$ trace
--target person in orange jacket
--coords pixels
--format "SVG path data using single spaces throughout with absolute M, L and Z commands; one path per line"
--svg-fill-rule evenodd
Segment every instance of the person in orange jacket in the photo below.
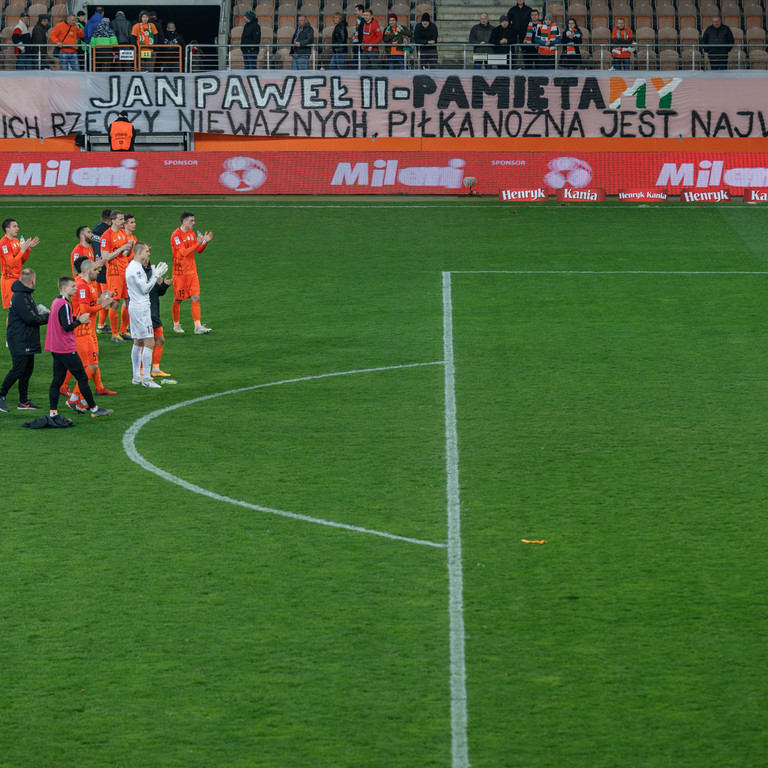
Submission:
M 67 16 L 66 20 L 54 26 L 49 35 L 49 41 L 59 48 L 60 70 L 80 71 L 77 54 L 78 46 L 78 40 L 82 40 L 84 36 L 83 29 L 78 25 L 76 15 L 72 13 Z

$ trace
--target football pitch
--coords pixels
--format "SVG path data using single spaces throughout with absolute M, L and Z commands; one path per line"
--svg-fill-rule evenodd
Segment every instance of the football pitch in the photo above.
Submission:
M 169 238 L 183 209 L 215 237 L 198 262 L 206 336 L 193 336 L 188 304 L 181 309 L 185 335 L 172 333 L 169 295 L 160 301 L 167 334 L 162 366 L 179 382 L 156 391 L 130 386 L 129 346 L 101 342 L 103 381 L 119 395 L 97 399 L 116 412 L 105 420 L 78 417 L 70 430 L 22 430 L 27 413 L 1 414 L 0 766 L 326 768 L 602 767 L 759 766 L 768 761 L 765 566 L 768 490 L 767 209 L 745 205 L 511 205 L 488 199 L 202 199 L 6 200 L 3 217 L 17 217 L 24 235 L 42 238 L 28 264 L 38 271 L 36 298 L 49 306 L 81 224 L 94 225 L 103 206 L 132 212 L 155 260 L 170 260 Z M 45 407 L 52 362 L 38 355 L 29 396 Z

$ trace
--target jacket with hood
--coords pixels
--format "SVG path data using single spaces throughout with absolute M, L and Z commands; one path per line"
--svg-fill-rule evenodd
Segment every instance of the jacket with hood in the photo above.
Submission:
M 12 356 L 36 354 L 41 353 L 40 326 L 47 324 L 49 315 L 39 313 L 32 295 L 33 290 L 19 280 L 15 280 L 11 287 L 12 293 L 8 316 L 8 322 L 6 334 L 9 350 Z

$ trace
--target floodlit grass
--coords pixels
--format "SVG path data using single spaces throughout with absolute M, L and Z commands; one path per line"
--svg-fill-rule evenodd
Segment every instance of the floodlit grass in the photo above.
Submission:
M 199 261 L 208 336 L 193 337 L 188 306 L 183 308 L 184 337 L 169 332 L 163 364 L 180 382 L 156 392 L 132 387 L 127 346 L 102 343 L 103 380 L 120 394 L 105 399 L 116 412 L 107 420 L 79 419 L 74 430 L 23 431 L 24 413 L 2 414 L 3 462 L 0 525 L 0 766 L 262 766 L 266 768 L 451 766 L 449 591 L 445 549 L 258 512 L 258 506 L 443 545 L 447 540 L 442 271 L 451 272 L 463 558 L 469 758 L 473 766 L 675 767 L 763 765 L 768 755 L 763 719 L 768 702 L 763 648 L 768 637 L 764 576 L 768 387 L 765 360 L 768 275 L 708 272 L 765 272 L 768 211 L 758 207 L 514 206 L 491 200 L 198 200 L 193 203 L 134 199 L 112 203 L 137 215 L 139 236 L 154 246 L 153 260 L 169 259 L 169 237 L 185 207 L 216 237 Z M 5 208 L 27 235 L 42 238 L 29 263 L 38 270 L 37 300 L 51 302 L 80 223 L 93 224 L 106 201 L 19 201 Z M 140 468 L 123 451 L 123 435 L 138 418 L 159 409 L 219 393 L 152 418 L 134 438 L 140 456 L 177 478 L 251 507 L 199 495 Z M 30 396 L 45 406 L 52 367 L 46 354 L 38 357 Z

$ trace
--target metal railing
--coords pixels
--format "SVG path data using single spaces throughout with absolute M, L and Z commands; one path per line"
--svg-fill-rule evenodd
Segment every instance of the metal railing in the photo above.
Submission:
M 358 45 L 347 45 L 343 69 L 352 70 L 375 69 L 507 69 L 612 69 L 645 70 L 768 69 L 768 52 L 764 44 L 756 43 L 737 44 L 723 56 L 710 58 L 698 43 L 660 44 L 640 42 L 634 45 L 628 59 L 617 60 L 611 54 L 612 46 L 608 43 L 584 43 L 580 49 L 580 62 L 576 67 L 571 56 L 566 55 L 564 46 L 557 46 L 552 56 L 542 56 L 523 46 L 515 46 L 510 54 L 479 51 L 475 45 L 454 43 L 437 44 L 433 53 L 415 45 L 395 59 L 396 67 L 390 67 L 389 45 L 381 44 L 377 53 L 366 57 Z M 193 58 L 187 50 L 186 70 L 191 71 L 219 69 L 246 69 L 246 59 L 240 45 L 218 46 L 199 45 Z M 256 66 L 248 69 L 293 69 L 294 62 L 289 52 L 291 43 L 263 46 L 259 50 Z M 332 60 L 333 52 L 330 43 L 312 45 L 308 55 L 308 68 L 313 70 L 338 68 Z
M 328 42 L 311 46 L 306 59 L 307 68 L 313 70 L 343 69 L 352 71 L 370 69 L 482 69 L 505 70 L 563 69 L 696 70 L 719 69 L 742 70 L 753 69 L 768 70 L 768 51 L 763 43 L 736 44 L 723 56 L 705 54 L 697 43 L 669 44 L 636 43 L 628 59 L 619 62 L 611 56 L 611 45 L 607 43 L 584 43 L 580 49 L 580 63 L 574 67 L 572 57 L 564 54 L 564 47 L 558 46 L 551 57 L 541 57 L 522 46 L 514 47 L 511 54 L 486 52 L 474 45 L 454 43 L 437 44 L 433 53 L 415 45 L 392 61 L 389 55 L 390 46 L 381 44 L 376 52 L 363 52 L 358 45 L 346 45 L 342 64 Z M 239 45 L 187 45 L 183 53 L 178 45 L 162 45 L 142 48 L 130 45 L 86 47 L 77 50 L 78 69 L 92 71 L 197 72 L 204 71 L 253 69 L 270 70 L 293 69 L 296 64 L 289 53 L 290 41 L 275 45 L 261 45 L 254 67 Z M 16 57 L 13 44 L 0 44 L 0 70 L 24 69 L 29 70 L 59 69 L 59 60 L 53 56 L 53 46 L 28 46 L 24 57 Z

